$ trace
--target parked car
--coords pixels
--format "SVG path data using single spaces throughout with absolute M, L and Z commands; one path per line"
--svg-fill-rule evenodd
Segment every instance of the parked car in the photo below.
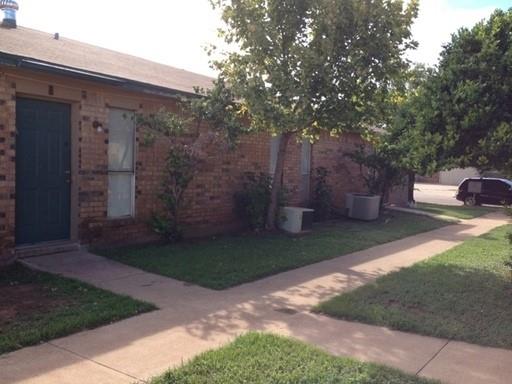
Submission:
M 462 181 L 458 188 L 456 199 L 462 201 L 465 205 L 472 206 L 484 204 L 499 205 L 512 205 L 512 181 L 500 178 L 467 178 Z

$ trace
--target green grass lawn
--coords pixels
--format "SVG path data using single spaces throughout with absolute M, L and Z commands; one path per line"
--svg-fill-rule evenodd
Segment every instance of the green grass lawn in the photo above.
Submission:
M 443 205 L 427 203 L 417 203 L 417 209 L 435 214 L 440 215 L 457 218 L 458 219 L 471 219 L 482 216 L 489 213 L 497 211 L 500 208 L 494 207 L 484 207 L 480 206 L 472 207 L 468 207 L 463 205 L 457 206 Z
M 270 384 L 289 384 L 293 383 L 314 384 L 344 383 L 359 384 L 425 384 L 434 382 L 403 373 L 393 369 L 369 363 L 362 363 L 346 358 L 335 357 L 303 343 L 289 339 L 271 335 L 251 333 L 237 339 L 231 344 L 223 348 L 205 353 L 197 357 L 187 364 L 178 369 L 169 371 L 163 375 L 152 380 L 149 384 L 238 384 L 247 383 Z
M 376 222 L 365 222 L 349 220 L 341 220 L 327 224 L 316 225 L 311 233 L 298 237 L 292 237 L 284 234 L 233 236 L 204 241 L 174 245 L 134 247 L 97 251 L 102 255 L 144 270 L 214 289 L 223 289 L 284 271 L 332 258 L 394 240 L 441 227 L 450 223 L 426 217 L 395 212 L 383 214 Z
M 395 329 L 427 335 L 460 340 L 483 345 L 512 349 L 512 283 L 507 269 L 503 264 L 510 257 L 511 249 L 505 235 L 512 231 L 512 226 L 504 226 L 480 237 L 468 240 L 456 247 L 431 259 L 379 278 L 376 282 L 336 297 L 318 306 L 315 310 L 335 317 L 391 327 Z
M 18 263 L 8 268 L 0 271 L 0 327 L 0 354 L 83 330 L 92 328 L 155 309 L 153 305 L 108 292 L 77 281 L 41 272 L 33 271 Z

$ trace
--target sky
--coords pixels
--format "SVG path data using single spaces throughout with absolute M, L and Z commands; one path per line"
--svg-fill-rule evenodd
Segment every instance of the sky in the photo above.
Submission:
M 222 26 L 218 12 L 212 10 L 208 0 L 111 0 L 17 0 L 19 4 L 18 21 L 19 25 L 52 33 L 58 32 L 61 36 L 112 49 L 176 67 L 207 75 L 215 75 L 209 64 L 209 58 L 204 49 L 209 44 L 221 44 L 216 35 L 217 28 Z M 414 37 L 420 44 L 417 50 L 407 55 L 413 61 L 435 66 L 443 44 L 448 42 L 452 33 L 456 32 L 461 26 L 470 27 L 490 14 L 496 8 L 507 9 L 512 6 L 512 0 L 420 0 L 420 13 L 412 29 Z

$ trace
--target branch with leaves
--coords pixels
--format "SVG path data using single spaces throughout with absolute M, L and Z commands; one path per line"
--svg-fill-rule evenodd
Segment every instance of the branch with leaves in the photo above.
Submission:
M 165 212 L 152 214 L 151 224 L 154 231 L 169 241 L 176 241 L 181 239 L 183 234 L 181 223 L 181 210 L 185 201 L 185 192 L 195 176 L 200 170 L 200 166 L 213 150 L 216 154 L 221 145 L 231 149 L 234 148 L 245 128 L 244 116 L 240 104 L 236 102 L 230 91 L 226 89 L 223 82 L 216 82 L 211 90 L 203 91 L 198 89 L 199 97 L 192 99 L 181 99 L 177 106 L 178 112 L 172 112 L 162 107 L 156 113 L 148 115 L 140 114 L 136 115 L 137 126 L 141 128 L 143 135 L 142 145 L 152 146 L 156 140 L 164 140 L 169 147 L 164 169 L 165 173 L 162 183 L 162 188 L 159 197 L 165 208 Z
M 412 0 L 406 4 L 398 0 L 375 0 L 370 2 L 357 0 L 269 0 L 265 1 L 243 0 L 211 0 L 212 5 L 221 11 L 225 26 L 220 35 L 227 44 L 236 46 L 213 64 L 250 117 L 249 128 L 250 132 L 264 132 L 281 137 L 278 151 L 266 227 L 273 230 L 276 225 L 279 192 L 282 187 L 284 161 L 290 139 L 317 141 L 321 133 L 337 135 L 347 131 L 359 132 L 383 122 L 384 100 L 388 99 L 395 78 L 401 76 L 408 65 L 403 58 L 404 51 L 415 46 L 410 27 L 418 11 L 418 0 Z
M 374 143 L 373 147 L 368 148 L 362 145 L 358 147 L 355 151 L 345 154 L 350 160 L 359 165 L 361 176 L 370 194 L 378 195 L 382 197 L 381 202 L 384 203 L 392 187 L 404 184 L 406 173 L 398 164 L 399 154 L 393 151 L 392 147 L 384 143 Z

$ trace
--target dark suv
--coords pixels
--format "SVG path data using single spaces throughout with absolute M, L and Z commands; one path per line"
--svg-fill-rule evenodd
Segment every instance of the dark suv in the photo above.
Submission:
M 506 179 L 494 178 L 470 178 L 465 180 L 459 185 L 456 199 L 464 202 L 465 205 L 472 206 L 484 204 L 501 205 L 512 205 L 512 181 Z

